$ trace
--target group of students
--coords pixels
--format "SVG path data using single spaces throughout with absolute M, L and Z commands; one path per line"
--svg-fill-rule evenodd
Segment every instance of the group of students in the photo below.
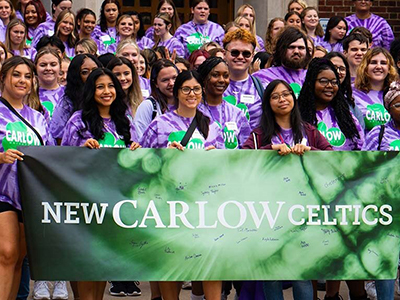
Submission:
M 24 299 L 19 289 L 29 284 L 29 278 L 21 283 L 21 273 L 26 251 L 17 176 L 16 160 L 23 160 L 24 154 L 15 148 L 22 145 L 80 146 L 96 149 L 103 147 L 139 148 L 212 149 L 268 149 L 277 151 L 281 155 L 302 155 L 309 150 L 367 150 L 398 151 L 400 146 L 400 85 L 397 81 L 400 56 L 400 40 L 393 40 L 393 33 L 386 21 L 370 12 L 372 1 L 354 1 L 356 14 L 346 18 L 335 16 L 329 20 L 325 34 L 320 26 L 317 11 L 300 0 L 290 0 L 286 17 L 270 20 L 264 40 L 255 34 L 255 9 L 247 3 L 239 8 L 236 19 L 223 27 L 209 20 L 209 4 L 207 0 L 194 0 L 191 4 L 193 20 L 181 26 L 173 0 L 160 0 L 152 28 L 145 30 L 139 13 L 120 15 L 119 1 L 106 0 L 102 3 L 98 25 L 93 11 L 84 7 L 75 15 L 71 10 L 71 0 L 52 0 L 52 16 L 47 15 L 40 0 L 20 0 L 16 12 L 9 0 L 0 0 L 0 59 L 1 63 L 0 144 L 0 272 L 0 299 Z M 282 298 L 282 282 L 234 282 L 236 293 L 240 299 L 263 299 Z M 219 299 L 229 294 L 232 285 L 227 281 L 192 282 L 192 299 Z M 103 299 L 105 282 L 71 282 L 76 299 Z M 152 299 L 176 300 L 179 296 L 181 282 L 151 282 Z M 311 281 L 293 281 L 295 299 L 316 299 L 316 291 Z M 135 282 L 113 282 L 109 292 L 113 295 L 141 295 Z M 395 281 L 376 281 L 377 298 L 382 300 L 393 299 Z M 363 281 L 348 281 L 351 299 L 368 299 Z M 33 294 L 34 299 L 50 299 L 48 282 L 37 281 Z M 339 299 L 339 281 L 327 281 L 325 299 Z M 68 299 L 66 282 L 55 282 L 52 299 Z

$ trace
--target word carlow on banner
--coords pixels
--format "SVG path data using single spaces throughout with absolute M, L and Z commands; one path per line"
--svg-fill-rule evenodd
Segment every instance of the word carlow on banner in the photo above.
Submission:
M 235 150 L 187 150 L 183 152 L 172 149 L 106 149 L 94 150 L 72 147 L 23 147 L 24 161 L 18 163 L 25 226 L 33 279 L 41 280 L 143 280 L 154 281 L 177 280 L 296 280 L 321 278 L 330 279 L 383 279 L 396 278 L 398 251 L 400 244 L 400 206 L 396 204 L 399 198 L 400 161 L 397 152 L 309 152 L 301 157 L 294 155 L 281 157 L 275 151 Z

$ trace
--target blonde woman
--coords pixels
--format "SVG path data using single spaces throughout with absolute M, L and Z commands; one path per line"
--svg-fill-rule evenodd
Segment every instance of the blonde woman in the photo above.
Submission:
M 264 51 L 264 47 L 265 48 L 263 39 L 260 36 L 256 35 L 256 13 L 254 7 L 249 4 L 244 4 L 238 8 L 236 16 L 237 17 L 241 16 L 246 17 L 251 21 L 252 27 L 252 33 L 256 38 L 257 42 L 257 46 L 260 50 L 258 51 Z
M 77 39 L 78 35 L 75 27 L 76 19 L 75 14 L 68 10 L 63 10 L 58 16 L 55 23 L 54 27 L 55 31 L 54 35 L 61 39 L 65 47 L 65 55 L 72 59 L 75 55 L 75 46 Z
M 276 40 L 280 33 L 286 25 L 286 21 L 282 18 L 278 17 L 271 20 L 268 26 L 265 38 L 265 51 L 269 53 L 269 54 L 273 54 L 275 47 Z
M 304 9 L 308 7 L 307 3 L 305 1 L 301 0 L 291 0 L 288 4 L 288 12 L 290 12 L 294 11 L 300 14 L 301 14 Z
M 30 59 L 34 58 L 36 53 L 35 49 L 33 49 L 26 45 L 27 28 L 24 22 L 19 19 L 15 18 L 9 23 L 7 27 L 5 45 L 14 56 L 22 56 Z

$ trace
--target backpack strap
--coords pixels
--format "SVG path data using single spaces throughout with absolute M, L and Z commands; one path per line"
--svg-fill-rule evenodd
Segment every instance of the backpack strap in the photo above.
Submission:
M 258 78 L 251 75 L 250 76 L 261 99 L 263 99 L 264 90 L 265 90 L 261 82 Z
M 378 139 L 378 146 L 377 150 L 380 151 L 382 141 L 385 129 L 385 125 L 381 125 Z
M 157 101 L 151 96 L 150 95 L 147 99 L 151 101 L 153 106 L 152 120 L 154 120 L 154 119 L 157 115 Z

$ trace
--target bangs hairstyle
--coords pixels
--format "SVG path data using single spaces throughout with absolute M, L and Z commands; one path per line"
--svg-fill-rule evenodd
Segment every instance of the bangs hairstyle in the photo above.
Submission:
M 60 69 L 61 67 L 62 60 L 61 58 L 55 50 L 49 47 L 45 47 L 41 49 L 40 50 L 36 55 L 34 62 L 35 66 L 38 64 L 40 58 L 43 56 L 47 54 L 51 54 L 52 55 L 56 58 L 59 64 Z
M 233 41 L 243 41 L 241 42 L 252 44 L 253 48 L 253 52 L 255 50 L 257 43 L 256 44 L 256 39 L 251 33 L 246 30 L 240 28 L 234 31 L 233 31 L 226 34 L 223 40 L 223 45 L 224 49 L 227 49 L 228 44 Z
M 32 6 L 35 8 L 37 15 L 37 21 L 32 27 L 36 28 L 39 24 L 44 23 L 46 20 L 46 11 L 41 1 L 40 1 L 34 0 L 36 1 L 29 1 L 26 6 L 23 18 L 24 16 L 24 22 L 27 28 L 29 28 L 29 27 L 26 21 L 26 9 L 28 6 Z M 34 37 L 30 37 L 28 36 L 29 39 L 31 39 Z
M 314 7 L 310 7 L 310 6 L 308 7 L 303 9 L 303 10 L 300 16 L 301 16 L 302 23 L 302 27 L 305 32 L 307 32 L 307 30 L 303 22 L 305 17 L 307 13 L 308 12 L 313 10 L 316 11 L 316 12 L 319 17 L 319 13 L 318 10 Z M 315 30 L 315 34 L 320 37 L 323 37 L 324 35 L 324 31 L 319 21 L 318 24 Z
M 82 120 L 85 126 L 79 133 L 83 134 L 84 131 L 88 131 L 93 135 L 96 140 L 104 139 L 105 135 L 103 118 L 100 115 L 96 100 L 95 99 L 95 94 L 97 89 L 96 82 L 101 76 L 107 76 L 112 80 L 116 93 L 116 97 L 110 107 L 110 113 L 111 119 L 115 124 L 118 135 L 122 136 L 126 146 L 129 147 L 131 143 L 130 123 L 126 115 L 127 110 L 127 106 L 124 101 L 125 95 L 119 82 L 115 75 L 109 70 L 105 68 L 98 68 L 91 73 L 88 78 L 84 87 L 84 95 L 82 105 Z
M 15 27 L 19 25 L 20 25 L 24 28 L 25 34 L 24 32 L 24 37 L 20 44 L 18 45 L 18 49 L 17 49 L 22 57 L 24 54 L 24 49 L 28 49 L 29 48 L 26 44 L 27 32 L 27 28 L 24 22 L 17 18 L 13 19 L 9 22 L 9 23 L 6 30 L 6 36 L 5 45 L 11 52 L 12 48 L 11 46 L 12 46 L 10 34 L 11 30 Z
M 136 69 L 131 62 L 127 59 L 123 57 L 115 57 L 107 64 L 107 69 L 111 70 L 114 74 L 113 69 L 116 67 L 125 65 L 129 68 L 131 72 L 132 82 L 126 94 L 126 103 L 130 109 L 133 118 L 135 114 L 138 107 L 142 101 L 143 97 L 140 86 L 139 77 Z
M 325 32 L 324 41 L 330 42 L 329 41 L 331 37 L 331 33 L 329 31 L 336 27 L 340 22 L 344 22 L 346 30 L 344 37 L 346 37 L 347 32 L 348 30 L 348 26 L 347 22 L 344 17 L 340 16 L 334 16 L 330 18 L 327 24 L 327 27 Z M 343 40 L 342 38 L 339 42 Z
M 53 35 L 60 37 L 60 32 L 59 27 L 60 29 L 60 23 L 67 19 L 68 18 L 72 18 L 73 26 L 72 32 L 68 35 L 67 43 L 69 47 L 74 48 L 77 38 L 78 34 L 76 30 L 76 19 L 75 15 L 72 11 L 68 10 L 63 10 L 58 16 L 55 23 L 54 28 L 55 34 Z
M 99 22 L 100 28 L 102 32 L 106 32 L 108 27 L 107 26 L 107 22 L 105 14 L 105 6 L 108 4 L 115 4 L 117 7 L 118 13 L 117 20 L 121 11 L 120 5 L 118 0 L 104 0 L 102 3 L 100 11 L 100 18 Z
M 151 95 L 160 105 L 160 106 L 162 113 L 166 112 L 168 108 L 168 100 L 165 95 L 161 92 L 157 86 L 157 82 L 158 76 L 161 70 L 168 67 L 173 67 L 176 72 L 177 77 L 179 73 L 178 69 L 172 61 L 165 59 L 159 59 L 152 65 L 150 73 L 150 77 Z
M 355 82 L 355 87 L 360 90 L 367 93 L 371 91 L 371 85 L 370 78 L 367 73 L 368 71 L 368 67 L 371 62 L 372 58 L 377 55 L 382 53 L 386 58 L 388 62 L 388 74 L 384 81 L 384 85 L 383 90 L 389 88 L 391 82 L 395 81 L 398 76 L 393 59 L 389 52 L 384 48 L 380 47 L 376 47 L 367 51 L 362 60 L 357 70 L 357 74 Z
M 294 105 L 292 110 L 290 114 L 290 121 L 291 127 L 293 134 L 294 143 L 297 144 L 302 142 L 303 136 L 302 132 L 303 124 L 297 102 L 295 95 L 291 87 L 286 81 L 282 80 L 274 80 L 270 83 L 269 83 L 264 92 L 262 100 L 262 113 L 260 122 L 260 126 L 263 132 L 262 137 L 262 145 L 266 145 L 271 144 L 271 140 L 273 136 L 282 130 L 276 121 L 275 115 L 271 107 L 271 96 L 276 87 L 280 84 L 284 85 L 293 97 Z
M 185 82 L 189 80 L 194 79 L 198 82 L 202 89 L 202 94 L 204 97 L 204 87 L 200 76 L 198 72 L 194 71 L 189 71 L 183 70 L 177 77 L 174 86 L 173 90 L 173 94 L 175 98 L 175 103 L 178 109 L 179 105 L 179 91 L 182 87 Z M 196 119 L 197 123 L 197 128 L 202 135 L 203 135 L 204 139 L 207 139 L 209 131 L 210 119 L 201 112 L 196 108 L 196 113 L 194 118 Z
M 174 35 L 177 29 L 181 26 L 181 22 L 177 13 L 176 7 L 173 1 L 171 0 L 161 0 L 158 5 L 157 8 L 157 13 L 161 13 L 161 8 L 164 4 L 168 4 L 171 6 L 172 6 L 174 13 L 171 19 L 171 22 L 172 26 L 170 30 L 171 34 Z
M 305 80 L 300 93 L 298 101 L 301 115 L 303 120 L 317 127 L 316 106 L 317 99 L 315 95 L 315 87 L 318 75 L 323 71 L 328 70 L 333 72 L 338 83 L 340 82 L 339 76 L 335 67 L 331 61 L 325 58 L 315 58 L 310 62 Z M 342 92 L 339 87 L 335 97 L 330 101 L 329 105 L 333 110 L 336 119 L 340 129 L 346 137 L 354 141 L 355 139 L 360 137 L 347 103 Z

